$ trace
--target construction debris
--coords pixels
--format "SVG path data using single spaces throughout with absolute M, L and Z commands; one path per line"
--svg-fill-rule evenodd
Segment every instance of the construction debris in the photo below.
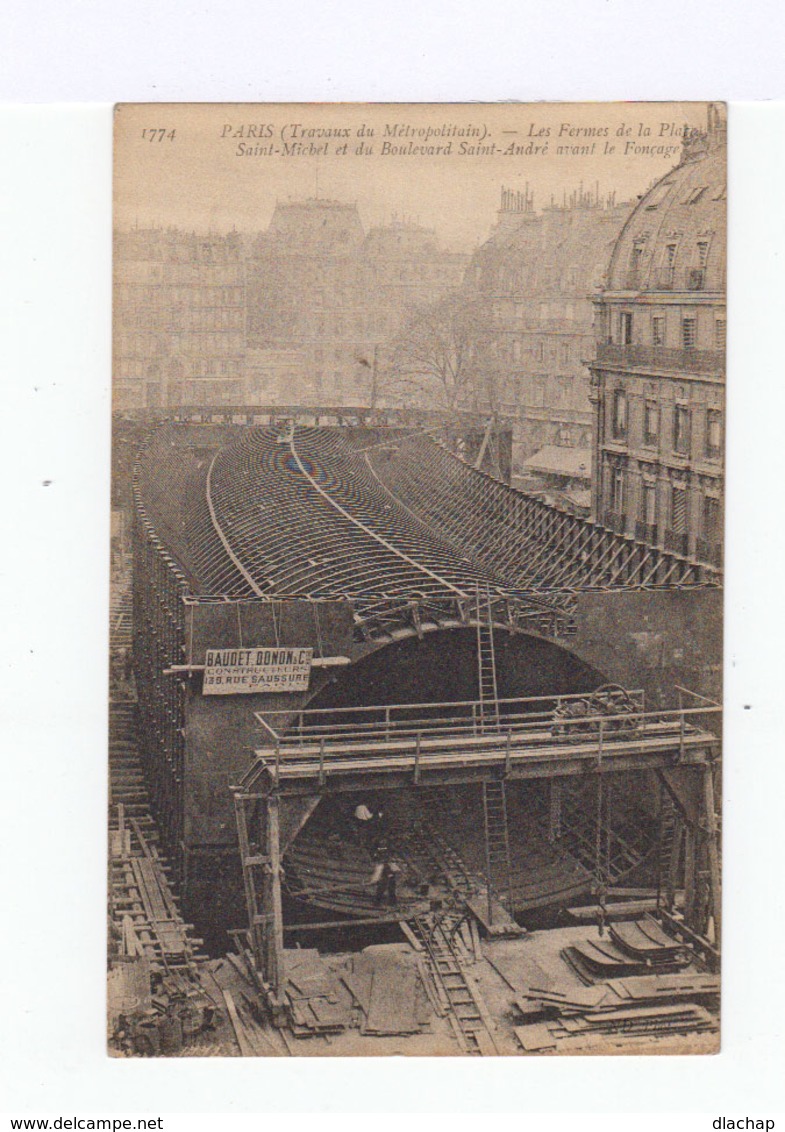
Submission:
M 284 959 L 286 976 L 285 991 L 289 1028 L 296 1037 L 306 1037 L 341 1032 L 352 1025 L 352 1007 L 351 1000 L 338 976 L 319 955 L 318 951 L 311 949 L 284 952 Z
M 718 1019 L 708 1008 L 717 1006 L 720 980 L 714 975 L 702 974 L 658 975 L 615 979 L 588 987 L 530 987 L 526 995 L 516 1000 L 515 1010 L 526 1025 L 514 1027 L 516 1036 L 525 1052 L 538 1052 L 555 1047 L 559 1040 L 587 1034 L 686 1034 L 718 1029 Z

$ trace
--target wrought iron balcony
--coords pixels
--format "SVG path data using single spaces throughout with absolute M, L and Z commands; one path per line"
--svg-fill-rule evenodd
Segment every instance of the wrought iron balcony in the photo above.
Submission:
M 611 511 L 605 511 L 604 522 L 606 527 L 617 533 L 623 534 L 626 530 L 626 518 L 625 514 Z
M 707 540 L 699 537 L 696 541 L 696 558 L 701 561 L 705 562 L 718 567 L 722 567 L 723 547 L 721 542 Z
M 656 545 L 658 536 L 658 526 L 655 524 L 650 524 L 640 520 L 636 520 L 635 527 L 635 537 L 640 541 L 652 545 Z
M 669 372 L 708 373 L 723 374 L 725 367 L 725 357 L 723 351 L 694 349 L 678 349 L 666 347 L 656 347 L 637 345 L 600 344 L 597 348 L 597 361 L 625 367 L 639 367 Z
M 687 556 L 688 552 L 688 545 L 689 537 L 687 532 L 674 532 L 670 530 L 666 530 L 664 536 L 664 546 L 667 551 L 671 551 L 683 556 Z

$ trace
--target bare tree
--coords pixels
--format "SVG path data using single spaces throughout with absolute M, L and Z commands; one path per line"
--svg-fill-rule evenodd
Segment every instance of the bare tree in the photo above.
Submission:
M 494 333 L 490 309 L 484 300 L 460 292 L 413 311 L 391 346 L 381 379 L 386 391 L 397 400 L 416 400 L 419 404 L 453 411 L 461 406 L 476 408 L 479 400 L 488 404 L 487 377 L 480 361 L 487 353 L 488 337 Z

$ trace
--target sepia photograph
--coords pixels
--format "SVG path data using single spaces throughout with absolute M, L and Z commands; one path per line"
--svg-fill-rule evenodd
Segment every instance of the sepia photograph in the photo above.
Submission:
M 648 1055 L 717 1053 L 720 1047 L 727 118 L 723 102 L 349 103 L 121 103 L 114 109 L 111 558 L 107 908 L 107 1049 L 113 1058 Z

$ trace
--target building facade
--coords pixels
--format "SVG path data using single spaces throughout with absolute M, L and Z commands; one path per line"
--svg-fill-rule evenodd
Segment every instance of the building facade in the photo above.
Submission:
M 442 249 L 434 231 L 403 219 L 365 231 L 355 204 L 321 199 L 278 202 L 266 231 L 247 239 L 236 233 L 203 236 L 174 229 L 133 229 L 115 234 L 114 388 L 115 409 L 188 405 L 251 404 L 281 400 L 288 403 L 372 404 L 380 351 L 393 338 L 411 307 L 437 300 L 460 285 L 468 257 Z
M 516 419 L 516 456 L 519 466 L 544 446 L 587 447 L 591 444 L 592 417 L 589 373 L 585 362 L 594 354 L 593 309 L 588 293 L 600 284 L 618 234 L 632 209 L 632 204 L 616 204 L 613 196 L 601 199 L 598 191 L 588 192 L 581 188 L 537 213 L 530 193 L 502 189 L 500 210 L 491 236 L 475 253 L 466 275 L 466 285 L 482 297 L 490 309 L 489 337 L 477 362 L 479 388 L 494 386 L 497 406 Z
M 241 403 L 244 397 L 245 365 L 245 269 L 242 243 L 239 234 L 201 236 L 174 229 L 133 229 L 115 234 L 114 259 L 114 403 L 115 409 L 213 403 Z
M 601 523 L 654 545 L 719 566 L 721 557 L 724 426 L 726 296 L 726 130 L 723 112 L 711 106 L 706 133 L 693 133 L 684 139 L 681 163 L 646 192 L 622 231 L 611 256 L 607 286 L 596 299 L 597 350 L 591 366 L 595 424 L 592 510 Z
M 397 221 L 365 231 L 355 204 L 318 198 L 277 203 L 268 229 L 254 241 L 247 264 L 249 373 L 253 400 L 272 398 L 319 404 L 369 404 L 376 399 L 375 381 L 380 350 L 395 335 L 411 307 L 438 299 L 460 285 L 467 257 L 443 250 L 434 231 L 408 221 Z

